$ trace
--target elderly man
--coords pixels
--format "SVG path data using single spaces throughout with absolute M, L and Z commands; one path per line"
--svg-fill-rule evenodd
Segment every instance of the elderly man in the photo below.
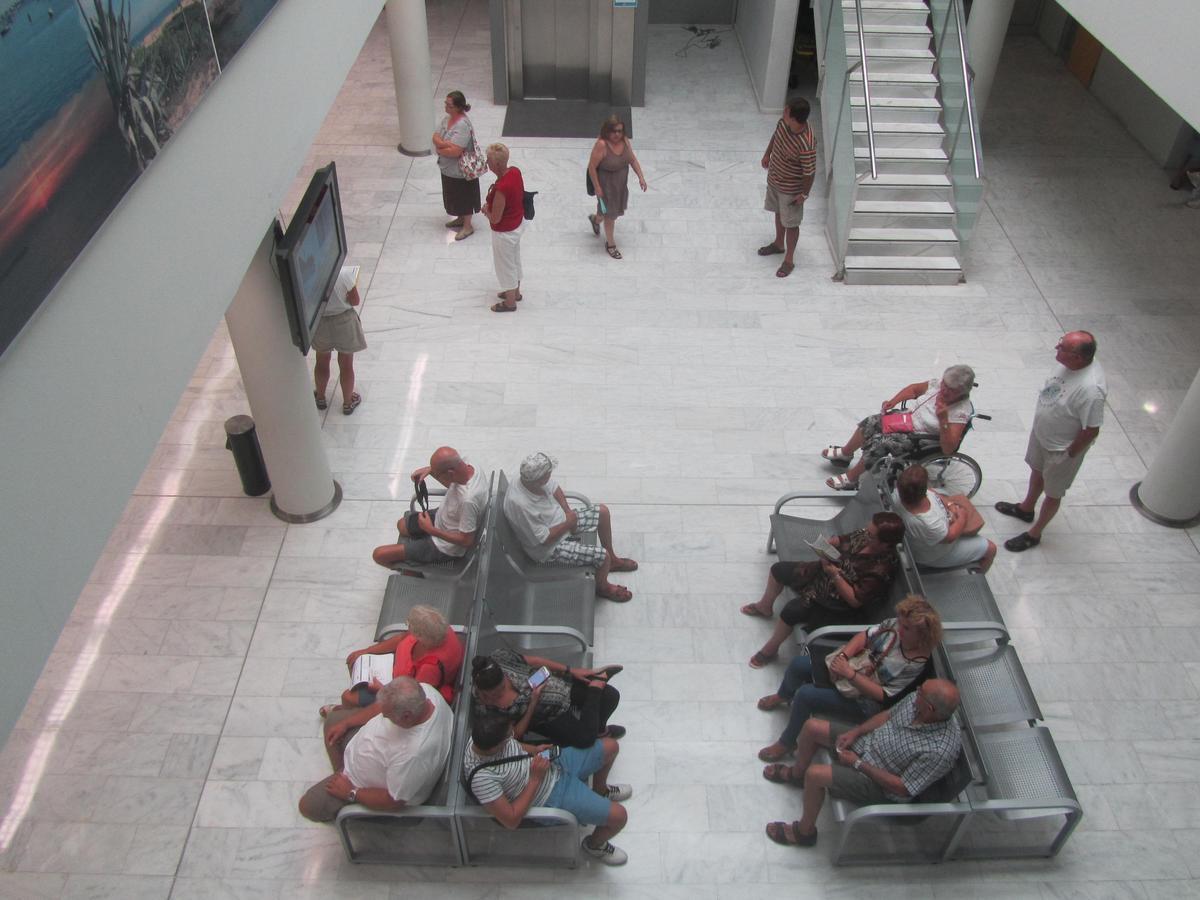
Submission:
M 638 566 L 634 560 L 620 557 L 614 552 L 610 513 L 606 505 L 588 506 L 578 511 L 571 509 L 562 490 L 550 476 L 558 462 L 545 453 L 537 452 L 525 458 L 520 467 L 520 480 L 510 485 L 505 497 L 503 510 L 527 555 L 536 562 L 562 566 L 590 566 L 596 568 L 596 595 L 618 602 L 627 602 L 633 595 L 626 587 L 609 582 L 609 572 L 634 572 Z M 574 534 L 598 532 L 601 547 L 583 544 Z
M 767 170 L 767 185 L 764 208 L 774 214 L 775 239 L 757 250 L 759 256 L 768 256 L 784 253 L 784 259 L 777 270 L 776 277 L 787 277 L 794 270 L 794 256 L 806 201 L 813 185 L 816 169 L 815 137 L 808 123 L 810 103 L 802 97 L 789 98 L 762 159 L 762 167 Z
M 569 810 L 581 824 L 596 826 L 592 834 L 583 839 L 582 848 L 590 857 L 608 865 L 619 866 L 627 862 L 628 855 L 608 840 L 622 830 L 627 821 L 627 813 L 621 802 L 633 796 L 630 785 L 609 784 L 607 779 L 620 748 L 616 740 L 603 737 L 587 748 L 566 747 L 552 760 L 550 755 L 558 749 L 551 745 L 527 745 L 519 743 L 513 735 L 511 721 L 502 715 L 483 714 L 473 718 L 472 741 L 464 753 L 463 776 L 475 798 L 507 829 L 516 829 L 532 807 L 542 806 Z
M 330 712 L 325 721 L 326 749 L 335 773 L 310 788 L 298 803 L 301 814 L 315 822 L 331 822 L 343 807 L 354 802 L 380 811 L 392 811 L 425 802 L 439 779 L 451 750 L 453 714 L 438 690 L 402 675 L 382 687 L 377 696 L 382 711 L 360 728 L 351 729 L 335 738 L 329 730 L 354 709 L 341 709 Z
M 1099 433 L 1107 391 L 1104 369 L 1094 359 L 1097 347 L 1095 336 L 1085 330 L 1065 334 L 1056 345 L 1056 359 L 1059 364 L 1040 392 L 1025 458 L 1031 470 L 1026 497 L 1017 504 L 1000 500 L 994 507 L 1003 514 L 1033 524 L 1027 531 L 1006 541 L 1005 548 L 1012 552 L 1021 552 L 1039 544 L 1044 530 L 1056 514 L 1082 463 L 1084 455 Z M 1035 522 L 1035 505 L 1044 491 L 1045 498 Z
M 993 563 L 997 550 L 995 543 L 977 534 L 985 522 L 968 498 L 962 495 L 947 496 L 928 489 L 928 473 L 921 464 L 913 464 L 900 473 L 893 496 L 895 509 L 905 524 L 905 535 L 917 563 L 934 568 L 951 568 L 978 563 L 978 570 L 985 573 Z
M 919 795 L 952 769 L 961 750 L 961 727 L 951 718 L 959 703 L 958 689 L 950 681 L 935 679 L 927 681 L 901 702 L 854 727 L 810 718 L 801 731 L 796 763 L 785 780 L 803 789 L 803 813 L 800 821 L 768 823 L 766 830 L 769 838 L 779 844 L 810 847 L 817 843 L 816 822 L 827 788 L 832 796 L 864 805 L 907 801 Z M 818 747 L 834 747 L 837 761 L 834 765 L 812 764 Z M 777 764 L 764 769 L 764 776 L 774 775 Z
M 478 529 L 482 526 L 488 499 L 488 484 L 483 475 L 463 459 L 455 448 L 443 445 L 432 454 L 429 465 L 415 469 L 410 475 L 414 485 L 431 476 L 447 489 L 441 506 L 427 513 L 423 511 L 408 514 L 396 523 L 400 539 L 398 543 L 378 546 L 373 552 L 373 560 L 384 567 L 393 567 L 402 562 L 427 563 L 455 560 L 462 557 L 475 542 Z

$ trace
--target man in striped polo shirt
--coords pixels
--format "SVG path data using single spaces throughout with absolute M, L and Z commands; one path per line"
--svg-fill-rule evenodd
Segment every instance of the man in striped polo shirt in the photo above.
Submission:
M 794 270 L 794 255 L 805 202 L 812 188 L 816 166 L 815 139 L 808 124 L 810 105 L 802 96 L 788 100 L 762 160 L 762 167 L 768 171 L 764 208 L 774 214 L 776 232 L 774 241 L 758 249 L 760 257 L 782 253 L 786 255 L 775 274 L 782 279 Z

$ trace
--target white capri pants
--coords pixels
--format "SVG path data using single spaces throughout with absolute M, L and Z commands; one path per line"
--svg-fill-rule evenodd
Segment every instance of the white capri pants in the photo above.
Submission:
M 525 227 L 524 220 L 521 225 L 511 231 L 504 232 L 492 231 L 492 242 L 494 266 L 501 291 L 515 290 L 522 279 L 522 272 L 520 256 L 520 240 Z

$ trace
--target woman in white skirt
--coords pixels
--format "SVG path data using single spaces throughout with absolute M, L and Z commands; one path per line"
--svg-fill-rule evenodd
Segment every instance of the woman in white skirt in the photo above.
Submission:
M 330 375 L 331 353 L 337 351 L 343 404 L 342 413 L 349 416 L 362 402 L 361 396 L 355 391 L 354 354 L 367 346 L 358 313 L 354 308 L 360 304 L 360 298 L 352 268 L 343 266 L 313 336 L 312 347 L 316 352 L 314 372 L 316 405 L 319 410 L 327 409 L 326 392 Z

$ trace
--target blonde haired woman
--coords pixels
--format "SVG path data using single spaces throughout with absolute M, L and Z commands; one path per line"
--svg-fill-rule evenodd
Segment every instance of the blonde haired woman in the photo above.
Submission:
M 501 302 L 490 307 L 493 312 L 512 312 L 517 310 L 516 303 L 523 298 L 520 292 L 521 271 L 520 240 L 524 223 L 524 187 L 522 174 L 518 168 L 508 166 L 509 150 L 503 143 L 493 143 L 487 148 L 486 153 L 489 168 L 498 178 L 489 189 L 482 210 L 492 227 L 493 262 L 501 290 L 498 296 Z

